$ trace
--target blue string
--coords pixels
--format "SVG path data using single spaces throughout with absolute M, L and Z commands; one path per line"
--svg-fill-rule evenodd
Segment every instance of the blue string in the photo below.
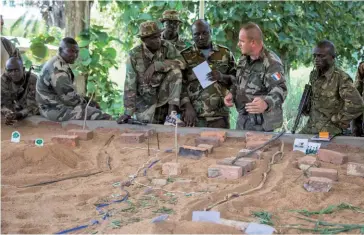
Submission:
M 155 164 L 161 160 L 156 160 L 154 161 L 145 169 L 144 170 L 144 175 L 145 177 L 148 169 L 149 169 Z

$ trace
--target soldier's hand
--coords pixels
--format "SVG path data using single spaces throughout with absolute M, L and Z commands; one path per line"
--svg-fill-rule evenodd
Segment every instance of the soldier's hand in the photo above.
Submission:
M 263 113 L 267 110 L 268 106 L 268 104 L 260 97 L 255 97 L 253 101 L 251 103 L 247 103 L 245 107 L 247 112 L 251 114 L 259 114 Z
M 225 97 L 224 100 L 224 104 L 228 107 L 232 107 L 233 105 L 233 98 L 232 93 L 228 93 Z
M 149 84 L 153 75 L 155 71 L 155 67 L 153 62 L 147 69 L 144 73 L 144 80 L 146 84 Z
M 194 127 L 196 122 L 197 116 L 196 112 L 193 107 L 192 104 L 188 103 L 186 105 L 186 109 L 184 115 L 184 121 L 187 127 Z
M 128 120 L 132 118 L 130 117 L 132 116 L 124 114 L 122 115 L 117 119 L 117 123 L 119 124 L 123 124 L 128 123 Z
M 222 73 L 221 72 L 217 70 L 214 70 L 212 71 L 207 74 L 207 79 L 210 81 L 222 81 L 223 77 Z

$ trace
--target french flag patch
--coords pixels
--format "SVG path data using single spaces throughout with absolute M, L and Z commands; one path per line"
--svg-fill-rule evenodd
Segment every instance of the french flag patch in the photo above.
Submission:
M 272 77 L 275 81 L 279 81 L 281 78 L 281 74 L 277 72 L 271 75 Z

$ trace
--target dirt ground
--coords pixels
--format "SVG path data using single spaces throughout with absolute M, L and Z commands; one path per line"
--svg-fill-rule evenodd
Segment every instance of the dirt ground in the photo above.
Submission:
M 16 128 L 22 135 L 22 141 L 16 144 L 10 142 L 11 133 L 15 128 L 2 125 L 1 136 L 1 233 L 54 233 L 82 225 L 90 226 L 72 233 L 193 233 L 238 234 L 242 232 L 230 227 L 211 223 L 191 222 L 192 212 L 203 209 L 224 198 L 227 194 L 236 192 L 240 193 L 257 186 L 261 181 L 272 155 L 279 149 L 279 144 L 270 147 L 262 154 L 263 159 L 259 160 L 255 170 L 238 180 L 211 179 L 207 177 L 207 168 L 217 160 L 233 156 L 245 146 L 244 138 L 227 138 L 225 143 L 206 158 L 198 160 L 178 158 L 183 167 L 181 176 L 168 178 L 168 184 L 162 187 L 165 191 L 144 186 L 151 185 L 151 179 L 167 179 L 161 173 L 162 163 L 175 161 L 175 153 L 163 151 L 173 148 L 173 134 L 159 134 L 160 151 L 157 151 L 157 140 L 155 135 L 150 138 L 150 156 L 148 156 L 147 142 L 138 145 L 122 144 L 118 138 L 119 133 L 96 131 L 93 139 L 89 141 L 81 141 L 78 148 L 69 148 L 51 143 L 50 139 L 53 135 L 65 133 L 64 130 L 51 127 L 36 127 L 22 125 Z M 252 215 L 252 211 L 266 211 L 272 213 L 274 226 L 279 233 L 301 233 L 297 230 L 285 228 L 287 224 L 312 224 L 297 218 L 298 214 L 290 211 L 299 209 L 318 210 L 345 202 L 364 209 L 364 178 L 346 176 L 346 165 L 321 164 L 322 166 L 339 170 L 339 180 L 328 193 L 309 193 L 303 187 L 305 177 L 302 172 L 294 166 L 293 162 L 304 154 L 292 151 L 292 144 L 285 144 L 283 158 L 276 161 L 268 175 L 267 180 L 262 189 L 248 195 L 236 198 L 211 209 L 221 212 L 221 218 L 249 222 L 258 220 Z M 364 215 L 350 210 L 343 210 L 327 215 L 317 215 L 310 218 L 340 223 L 364 224 Z M 349 161 L 364 163 L 364 151 L 354 147 L 333 145 L 331 149 L 348 153 Z M 87 174 L 93 174 L 87 177 L 79 177 L 39 186 L 28 186 L 33 184 Z M 179 136 L 179 145 L 194 143 L 194 135 Z M 128 180 L 130 175 L 136 174 L 139 168 L 139 173 L 133 184 L 122 189 L 120 183 Z M 161 214 L 169 214 L 167 222 L 153 224 L 151 220 Z M 36 147 L 28 141 L 36 138 L 42 138 L 46 141 L 44 147 Z M 144 171 L 147 166 L 156 159 L 161 159 L 149 169 Z M 102 148 L 114 133 L 115 137 L 106 148 Z M 112 202 L 123 199 L 127 191 L 129 195 L 128 200 L 123 202 Z M 108 206 L 97 208 L 101 203 L 111 203 Z M 99 220 L 98 224 L 91 225 L 93 220 Z M 358 229 L 349 233 L 359 233 Z

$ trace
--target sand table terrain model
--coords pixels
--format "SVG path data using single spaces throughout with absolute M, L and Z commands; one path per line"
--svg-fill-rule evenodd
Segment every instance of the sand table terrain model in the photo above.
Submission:
M 192 222 L 192 212 L 197 211 L 218 211 L 225 221 L 259 222 L 264 217 L 280 233 L 295 233 L 300 232 L 291 224 L 303 224 L 312 230 L 315 223 L 300 219 L 327 221 L 334 223 L 364 225 L 361 208 L 364 208 L 364 178 L 360 175 L 364 161 L 364 151 L 358 147 L 331 143 L 321 147 L 324 151 L 316 155 L 305 156 L 303 152 L 293 151 L 293 144 L 278 139 L 245 158 L 246 153 L 275 136 L 250 133 L 234 138 L 232 132 L 199 130 L 192 134 L 182 134 L 182 128 L 178 128 L 178 161 L 176 160 L 174 127 L 169 128 L 169 132 L 158 131 L 158 139 L 153 125 L 141 126 L 131 129 L 115 129 L 111 125 L 104 128 L 91 128 L 91 132 L 82 132 L 82 120 L 79 125 L 44 122 L 37 125 L 27 122 L 11 127 L 2 125 L 1 166 L 2 177 L 1 212 L 1 229 L 3 233 L 55 233 L 76 228 L 72 233 L 213 233 L 242 234 L 241 230 L 230 222 L 229 225 L 203 222 Z M 330 214 L 311 214 L 307 217 L 291 210 L 319 211 L 331 205 L 339 205 L 347 202 Z M 22 136 L 19 143 L 11 143 L 11 134 L 17 130 Z M 43 146 L 36 146 L 35 141 L 38 137 L 44 140 Z M 350 233 L 359 233 L 360 229 L 351 226 Z M 235 165 L 230 165 L 236 156 L 244 156 L 236 160 Z M 151 223 L 157 218 L 164 222 Z M 88 127 L 93 126 L 92 122 L 88 122 Z

